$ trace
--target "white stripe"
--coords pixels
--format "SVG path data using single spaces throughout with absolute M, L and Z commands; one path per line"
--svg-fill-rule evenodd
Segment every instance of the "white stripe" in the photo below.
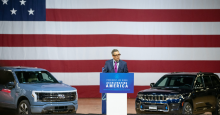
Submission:
M 110 52 L 115 48 L 119 50 L 122 55 L 121 54 L 121 59 L 124 60 L 220 60 L 220 48 L 181 48 L 175 47 L 177 48 L 157 47 L 0 47 L 0 59 L 3 60 L 107 60 L 111 58 L 112 58 L 111 54 Z
M 46 0 L 46 8 L 53 9 L 106 9 L 110 8 L 127 9 L 220 9 L 220 1 L 218 0 Z
M 65 84 L 76 86 L 91 85 L 99 85 L 100 81 L 100 73 L 96 72 L 90 73 L 64 73 L 52 72 L 52 73 L 58 80 L 62 80 Z M 168 73 L 134 73 L 134 85 L 139 86 L 149 86 L 151 82 L 152 83 L 155 83 L 164 75 Z M 220 73 L 217 73 L 218 76 L 220 76 Z
M 62 80 L 64 84 L 65 83 L 69 85 L 79 86 L 84 85 L 99 85 L 100 81 L 100 73 L 95 72 L 93 73 L 57 73 L 53 72 L 52 74 L 59 80 Z M 135 73 L 134 76 L 134 85 L 150 85 L 150 83 L 155 82 L 163 75 L 166 73 Z
M 220 22 L 118 22 L 113 21 L 91 22 L 43 22 L 23 21 L 25 22 L 19 21 L 12 21 L 14 22 L 6 21 L 0 21 L 0 34 L 60 34 L 69 35 L 90 34 L 117 34 L 138 35 L 220 35 Z

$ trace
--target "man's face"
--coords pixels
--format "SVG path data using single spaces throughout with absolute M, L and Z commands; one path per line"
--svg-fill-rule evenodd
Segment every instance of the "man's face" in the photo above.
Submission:
M 119 61 L 120 57 L 121 54 L 117 51 L 118 52 L 114 52 L 112 56 L 115 61 Z

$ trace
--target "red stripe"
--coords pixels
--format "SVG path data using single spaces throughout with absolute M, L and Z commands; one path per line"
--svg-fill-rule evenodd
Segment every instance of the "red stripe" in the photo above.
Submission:
M 0 34 L 0 46 L 7 47 L 102 47 L 111 46 L 132 47 L 220 47 L 220 35 L 14 35 Z M 117 41 L 119 42 L 114 42 Z
M 176 71 L 191 72 L 197 72 L 201 71 L 208 72 L 214 72 L 219 73 L 220 71 L 220 61 L 180 61 L 182 60 L 177 61 L 169 60 L 171 61 L 161 60 L 162 61 L 154 60 L 129 60 L 125 60 L 127 63 L 129 72 L 172 72 Z M 0 60 L 0 64 L 6 66 L 22 66 L 37 67 L 47 69 L 48 71 L 55 72 L 101 72 L 102 67 L 104 67 L 105 61 L 106 60 Z
M 174 9 L 176 10 L 170 9 L 47 9 L 46 12 L 46 20 L 49 21 L 152 21 L 157 22 L 155 21 L 166 22 L 209 22 L 220 21 L 220 9 Z
M 101 94 L 99 90 L 99 86 L 97 85 L 88 86 L 90 85 L 86 86 L 71 86 L 74 87 L 77 89 L 79 99 L 80 98 L 101 98 Z M 130 98 L 136 98 L 137 94 L 140 90 L 148 89 L 151 87 L 149 86 L 134 86 L 134 93 L 127 93 L 127 97 Z

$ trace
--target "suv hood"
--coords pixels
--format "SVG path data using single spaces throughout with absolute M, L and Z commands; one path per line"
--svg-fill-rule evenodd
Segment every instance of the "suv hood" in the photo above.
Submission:
M 50 84 L 52 83 L 37 83 L 35 84 L 21 84 L 19 85 L 21 89 L 38 91 L 64 91 L 75 90 L 77 89 L 65 84 L 56 83 Z
M 182 93 L 187 93 L 191 91 L 190 89 L 184 89 L 170 88 L 151 88 L 149 89 L 141 90 L 140 93 L 145 93 L 143 94 L 147 93 L 147 94 L 151 93 L 152 95 L 152 93 L 163 94 L 171 94 L 169 93 L 173 94 Z

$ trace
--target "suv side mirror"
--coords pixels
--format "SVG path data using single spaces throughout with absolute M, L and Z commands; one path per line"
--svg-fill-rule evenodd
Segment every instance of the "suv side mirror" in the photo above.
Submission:
M 199 87 L 201 85 L 199 84 L 201 83 L 197 82 L 195 83 L 196 87 Z
M 62 80 L 58 80 L 58 81 L 61 85 L 63 82 Z
M 154 87 L 155 83 L 150 83 L 150 87 Z
M 9 89 L 11 89 L 15 87 L 15 83 L 13 82 L 9 82 L 7 85 Z
M 201 83 L 197 82 L 195 83 L 195 87 L 193 88 L 198 89 L 204 88 L 203 87 L 203 85 Z

